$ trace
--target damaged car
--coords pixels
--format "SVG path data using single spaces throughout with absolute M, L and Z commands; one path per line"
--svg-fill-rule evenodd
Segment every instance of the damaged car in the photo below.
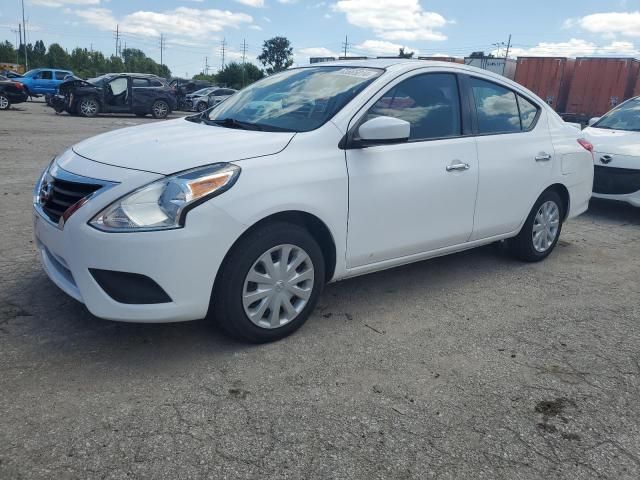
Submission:
M 66 112 L 73 115 L 77 114 L 86 117 L 93 117 L 101 113 L 131 113 L 141 117 L 150 114 L 155 118 L 160 119 L 166 118 L 177 107 L 177 103 L 174 91 L 163 79 L 151 74 L 118 73 L 103 75 L 86 81 L 75 78 L 61 84 L 52 100 L 51 105 L 57 113 Z

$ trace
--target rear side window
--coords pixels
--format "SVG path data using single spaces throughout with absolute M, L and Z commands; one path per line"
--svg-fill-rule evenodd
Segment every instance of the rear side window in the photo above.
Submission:
M 460 103 L 456 76 L 452 74 L 441 74 L 435 73 L 417 75 L 402 82 L 392 88 L 377 101 L 367 114 L 365 121 L 381 116 L 387 116 L 401 119 L 410 123 L 410 141 L 461 136 Z
M 64 78 L 68 75 L 70 75 L 66 72 L 60 71 L 56 71 L 55 74 L 55 79 L 58 80 L 64 80 Z
M 530 129 L 534 126 L 535 122 L 538 112 L 538 107 L 523 97 L 518 94 L 518 103 L 519 107 L 522 126 L 522 130 L 526 131 Z
M 482 134 L 520 132 L 521 130 L 520 117 L 515 93 L 508 89 L 493 83 L 481 80 L 476 78 L 471 78 L 471 84 L 476 106 L 479 133 Z
M 140 78 L 134 78 L 132 79 L 133 81 L 132 86 L 135 87 L 149 87 L 149 80 Z

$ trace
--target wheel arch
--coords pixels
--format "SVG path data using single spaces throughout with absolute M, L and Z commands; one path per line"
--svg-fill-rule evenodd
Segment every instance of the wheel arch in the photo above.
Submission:
M 556 183 L 549 186 L 543 193 L 550 191 L 554 191 L 560 196 L 563 201 L 563 209 L 564 207 L 563 216 L 563 220 L 566 220 L 569 214 L 570 206 L 570 195 L 568 190 L 566 186 L 560 183 Z
M 255 231 L 267 225 L 274 223 L 281 222 L 294 224 L 304 228 L 311 234 L 318 243 L 322 251 L 325 264 L 325 277 L 327 282 L 332 279 L 336 268 L 336 246 L 334 236 L 324 221 L 315 215 L 305 211 L 299 210 L 288 210 L 270 214 L 255 222 L 238 237 L 228 251 L 217 273 L 214 285 L 214 287 L 223 268 L 230 254 L 241 240 Z

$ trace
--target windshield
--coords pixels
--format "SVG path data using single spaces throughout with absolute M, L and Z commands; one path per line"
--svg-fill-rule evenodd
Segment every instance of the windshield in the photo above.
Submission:
M 595 123 L 592 127 L 599 128 L 632 131 L 640 131 L 640 97 L 636 97 L 622 104 L 617 108 L 604 115 L 599 121 Z
M 207 87 L 209 88 L 204 88 L 196 91 L 191 94 L 194 96 L 202 96 L 206 95 L 215 89 L 216 88 Z
M 250 124 L 262 130 L 301 132 L 314 130 L 329 120 L 370 83 L 384 72 L 380 69 L 356 67 L 311 67 L 289 70 L 275 74 L 253 84 L 239 92 L 209 112 L 207 118 L 224 126 L 231 126 L 238 129 L 240 124 Z
M 87 79 L 87 82 L 97 86 L 101 86 L 104 82 L 106 80 L 110 78 L 110 76 L 108 75 L 103 75 L 98 77 Z

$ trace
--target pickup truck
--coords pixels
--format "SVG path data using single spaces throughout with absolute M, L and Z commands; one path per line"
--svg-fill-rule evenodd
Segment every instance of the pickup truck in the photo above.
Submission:
M 24 86 L 27 93 L 31 96 L 50 95 L 54 95 L 59 85 L 63 82 L 65 78 L 73 74 L 72 71 L 54 68 L 39 68 L 28 71 L 19 80 Z

